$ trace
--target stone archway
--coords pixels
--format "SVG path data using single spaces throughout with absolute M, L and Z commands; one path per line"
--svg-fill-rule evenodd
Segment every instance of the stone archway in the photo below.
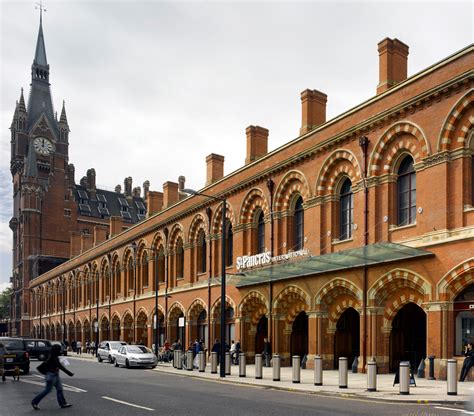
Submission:
M 122 321 L 123 335 L 123 340 L 128 343 L 133 343 L 134 341 L 134 325 L 133 318 L 130 313 L 126 313 Z
M 263 350 L 263 340 L 268 334 L 268 321 L 267 317 L 268 311 L 266 298 L 259 291 L 251 291 L 243 298 L 239 306 L 241 331 L 241 348 L 250 356 L 256 353 L 261 353 Z
M 136 342 L 140 344 L 147 345 L 148 345 L 148 335 L 147 324 L 148 318 L 147 320 L 147 315 L 144 310 L 140 311 L 137 317 L 136 326 Z
M 305 311 L 301 311 L 296 317 L 293 322 L 292 326 L 290 346 L 290 355 L 293 356 L 297 355 L 301 359 L 309 353 L 308 344 L 309 337 L 308 334 L 308 316 Z
M 339 357 L 348 357 L 348 365 L 351 366 L 355 357 L 358 357 L 360 353 L 360 317 L 358 312 L 354 308 L 350 307 L 343 312 L 337 322 L 336 326 L 336 330 L 334 338 L 334 368 L 338 368 Z
M 120 319 L 118 315 L 115 315 L 112 320 L 111 333 L 111 340 L 115 341 L 119 341 L 121 337 L 121 330 Z
M 100 342 L 102 342 L 102 341 L 110 338 L 110 333 L 109 335 L 110 330 L 109 325 L 109 321 L 107 316 L 103 316 L 100 325 Z

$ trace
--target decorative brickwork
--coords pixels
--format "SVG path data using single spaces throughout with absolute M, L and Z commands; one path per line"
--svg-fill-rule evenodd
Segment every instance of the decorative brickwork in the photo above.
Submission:
M 283 177 L 278 186 L 275 194 L 274 207 L 274 211 L 283 211 L 290 208 L 290 202 L 295 194 L 298 194 L 302 196 L 304 201 L 308 200 L 311 196 L 310 189 L 304 174 L 297 171 L 290 171 Z
M 338 179 L 341 175 L 348 176 L 353 185 L 361 179 L 361 172 L 359 164 L 356 157 L 352 152 L 343 149 L 339 149 L 335 151 L 324 161 L 319 174 L 316 186 L 316 196 L 322 196 L 336 193 L 335 192 L 335 185 Z
M 245 197 L 242 203 L 240 211 L 240 224 L 252 223 L 254 220 L 254 216 L 256 209 L 260 208 L 263 212 L 265 216 L 269 215 L 270 211 L 268 204 L 263 192 L 259 189 L 252 189 Z

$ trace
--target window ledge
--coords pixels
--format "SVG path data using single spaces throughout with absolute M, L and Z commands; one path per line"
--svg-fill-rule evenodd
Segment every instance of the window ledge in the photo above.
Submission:
M 199 277 L 207 275 L 207 271 L 203 271 L 205 272 L 199 272 L 197 273 L 197 277 Z
M 176 280 L 179 281 L 184 280 L 184 277 L 177 277 Z
M 390 225 L 389 227 L 389 231 L 394 231 L 406 229 L 416 227 L 417 223 L 416 221 L 413 223 L 401 226 L 395 225 Z
M 332 245 L 337 245 L 349 242 L 353 242 L 353 237 L 350 238 L 342 240 L 338 239 L 333 239 L 332 241 Z
M 465 205 L 464 208 L 464 212 L 474 212 L 474 206 L 470 205 Z

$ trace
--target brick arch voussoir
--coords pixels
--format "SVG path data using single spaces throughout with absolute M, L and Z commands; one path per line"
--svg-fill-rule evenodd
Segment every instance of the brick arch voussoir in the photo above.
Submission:
M 182 225 L 179 223 L 175 223 L 172 227 L 169 234 L 169 248 L 172 250 L 176 248 L 176 245 L 179 238 L 182 238 L 183 242 L 183 246 L 185 243 L 185 238 Z
M 169 310 L 168 317 L 168 321 L 171 321 L 177 318 L 178 318 L 181 313 L 182 313 L 184 317 L 186 315 L 184 306 L 179 302 L 175 301 L 171 306 Z
M 201 299 L 197 297 L 191 304 L 188 309 L 187 314 L 187 318 L 189 321 L 192 320 L 197 320 L 197 319 L 199 315 L 202 311 L 203 310 L 207 311 L 207 306 L 205 302 Z
M 216 299 L 211 308 L 211 317 L 216 320 L 220 313 L 220 309 L 221 301 L 220 297 Z M 227 305 L 233 308 L 235 313 L 237 311 L 235 303 L 231 297 L 226 296 L 226 300 L 225 301 Z
M 197 240 L 198 234 L 200 230 L 204 230 L 205 233 L 206 231 L 206 225 L 207 223 L 205 218 L 200 212 L 193 217 L 188 233 L 188 239 L 189 243 L 195 243 Z
M 357 286 L 353 283 L 346 279 L 340 278 L 335 278 L 326 283 L 318 292 L 315 297 L 315 305 L 331 304 L 329 303 L 334 299 L 342 293 L 348 293 L 352 295 L 359 303 L 362 298 L 362 290 Z
M 384 326 L 388 326 L 387 324 L 391 324 L 391 323 L 399 311 L 406 305 L 410 303 L 414 303 L 421 307 L 424 310 L 422 306 L 424 301 L 423 297 L 417 293 L 413 293 L 408 296 L 404 295 L 399 295 L 394 298 L 390 300 L 389 304 L 385 308 L 383 317 L 384 321 Z
M 304 201 L 310 199 L 311 195 L 310 189 L 308 183 L 304 174 L 298 171 L 290 171 L 283 177 L 278 186 L 275 194 L 274 207 L 274 211 L 284 210 L 289 208 L 291 197 L 296 193 L 300 194 Z
M 243 201 L 241 206 L 239 220 L 240 218 L 240 223 L 251 223 L 253 220 L 253 216 L 257 208 L 260 208 L 263 212 L 265 216 L 269 215 L 270 211 L 267 201 L 264 194 L 260 189 L 256 188 L 251 190 L 245 197 Z
M 454 300 L 459 293 L 471 284 L 474 283 L 474 257 L 471 257 L 454 267 L 444 275 L 437 285 L 437 296 L 439 300 Z
M 292 304 L 299 302 L 305 305 L 309 308 L 311 304 L 310 296 L 303 290 L 296 286 L 288 286 L 279 293 L 276 297 L 273 303 L 273 309 L 278 311 L 282 311 L 286 310 L 290 308 Z
M 440 152 L 450 150 L 453 140 L 454 131 L 456 130 L 457 125 L 464 116 L 466 109 L 474 105 L 474 89 L 472 89 L 458 100 L 446 118 L 440 133 L 436 150 Z M 468 135 L 474 124 L 474 114 L 471 114 L 460 127 L 461 135 L 455 140 L 458 142 L 466 143 Z
M 220 208 L 218 208 L 214 213 L 214 215 L 212 221 L 212 232 L 213 234 L 217 234 L 220 232 L 222 224 L 221 214 L 222 212 Z M 234 210 L 231 204 L 227 200 L 226 209 L 226 217 L 231 223 L 234 227 L 236 224 L 235 215 Z
M 257 291 L 253 290 L 246 295 L 242 300 L 239 305 L 238 310 L 240 316 L 244 316 L 249 313 L 251 314 L 254 309 L 260 307 L 262 304 L 267 310 L 267 301 L 264 295 Z
M 411 122 L 403 121 L 395 124 L 388 128 L 378 141 L 375 146 L 371 154 L 369 161 L 369 174 L 377 176 L 390 171 L 395 157 L 400 151 L 405 150 L 409 151 L 417 163 L 430 154 L 430 147 L 425 135 L 420 127 Z M 394 140 L 401 135 L 405 135 L 404 140 Z
M 375 281 L 368 291 L 368 301 L 370 305 L 380 304 L 385 301 L 392 292 L 400 288 L 409 287 L 415 289 L 423 297 L 425 297 L 428 302 L 432 297 L 432 287 L 431 283 L 419 275 L 409 270 L 398 268 L 388 272 Z
M 316 185 L 316 195 L 321 196 L 333 193 L 336 180 L 342 175 L 348 176 L 353 184 L 357 182 L 361 179 L 361 170 L 357 159 L 355 155 L 349 151 L 344 149 L 338 149 L 331 153 L 324 162 L 319 173 Z

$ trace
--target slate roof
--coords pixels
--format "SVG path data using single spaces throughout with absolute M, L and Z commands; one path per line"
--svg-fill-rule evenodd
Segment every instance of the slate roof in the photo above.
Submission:
M 78 205 L 78 211 L 79 215 L 94 218 L 107 219 L 111 216 L 122 216 L 124 223 L 133 224 L 145 219 L 146 211 L 145 201 L 140 197 L 134 197 L 127 199 L 124 194 L 107 190 L 97 189 L 95 195 L 87 191 L 87 188 L 81 185 L 75 185 L 74 198 Z

